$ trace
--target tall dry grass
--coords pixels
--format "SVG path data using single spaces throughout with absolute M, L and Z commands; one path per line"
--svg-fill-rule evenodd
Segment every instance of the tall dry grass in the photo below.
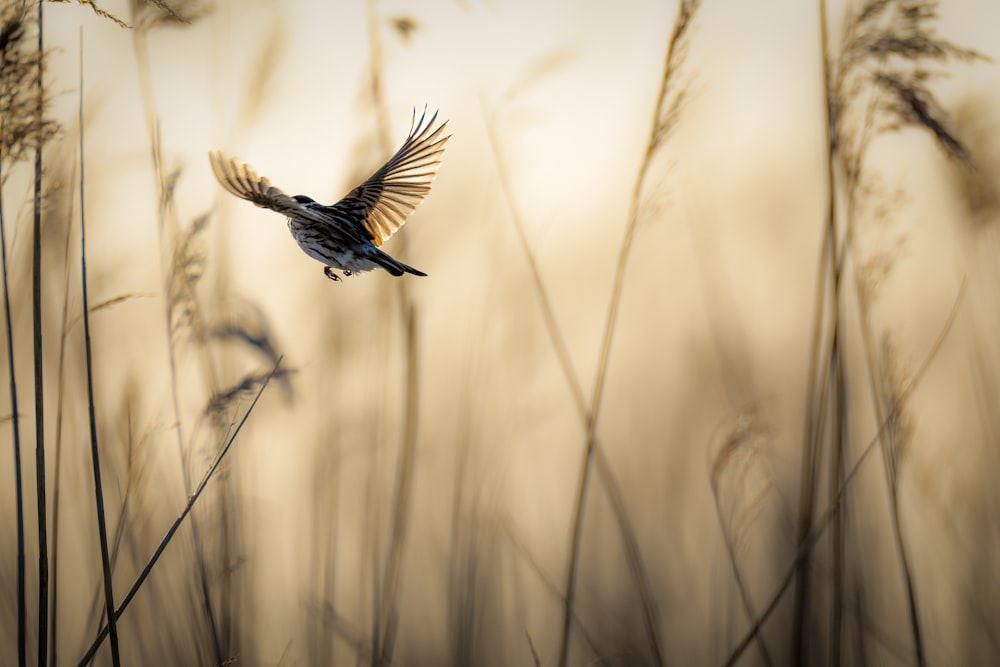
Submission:
M 709 2 L 681 0 L 663 27 L 656 77 L 640 82 L 651 107 L 628 115 L 641 130 L 601 127 L 608 143 L 637 136 L 623 180 L 613 216 L 595 212 L 563 235 L 558 214 L 535 206 L 524 176 L 549 156 L 524 152 L 525 118 L 537 120 L 536 93 L 572 67 L 581 50 L 556 44 L 507 91 L 461 90 L 474 112 L 454 117 L 455 137 L 434 193 L 391 250 L 434 268 L 423 282 L 369 275 L 332 286 L 298 255 L 286 271 L 279 248 L 251 267 L 245 237 L 269 234 L 229 201 L 206 209 L 196 193 L 205 150 L 190 155 L 169 114 L 170 49 L 202 43 L 206 24 L 237 26 L 254 9 L 134 0 L 123 20 L 92 4 L 84 33 L 111 18 L 129 33 L 128 59 L 143 136 L 128 169 L 152 177 L 131 202 L 131 225 L 147 227 L 149 244 L 128 249 L 149 272 L 118 272 L 101 241 L 116 233 L 93 191 L 125 178 L 103 163 L 89 126 L 108 110 L 88 105 L 81 77 L 76 123 L 39 116 L 37 88 L 40 80 L 31 18 L 2 18 L 3 109 L 23 109 L 24 128 L 12 131 L 13 111 L 3 114 L 0 200 L 13 449 L 11 534 L 0 576 L 7 598 L 0 661 L 61 664 L 609 664 L 945 664 L 986 664 L 1000 652 L 990 621 L 1000 594 L 974 595 L 992 585 L 991 543 L 920 517 L 914 494 L 924 476 L 925 390 L 967 333 L 969 301 L 984 298 L 986 269 L 960 280 L 945 309 L 933 312 L 930 344 L 912 346 L 884 296 L 907 263 L 903 193 L 920 196 L 878 151 L 889 139 L 928 137 L 941 155 L 954 197 L 983 236 L 994 226 L 987 138 L 969 141 L 975 124 L 950 115 L 932 77 L 981 60 L 981 54 L 938 37 L 935 4 L 904 0 L 847 3 L 842 21 L 821 1 L 817 67 L 823 71 L 817 137 L 826 192 L 815 219 L 815 276 L 794 276 L 814 292 L 812 319 L 800 312 L 791 332 L 799 347 L 768 352 L 769 368 L 751 374 L 755 320 L 722 332 L 726 318 L 689 309 L 688 265 L 676 259 L 684 193 L 672 186 L 688 167 L 686 124 L 711 81 L 701 75 L 699 43 L 718 19 Z M 356 162 L 331 198 L 392 151 L 413 72 L 440 20 L 432 13 L 401 13 L 372 0 L 360 11 L 356 101 L 356 150 L 331 157 L 327 146 L 291 146 L 304 173 L 314 164 Z M 257 53 L 223 69 L 246 98 L 222 142 L 247 142 L 274 107 L 301 105 L 312 85 L 285 86 L 280 66 L 296 43 L 275 20 Z M 36 464 L 36 517 L 22 481 L 17 366 L 37 358 L 38 411 Z M 983 326 L 973 331 L 982 461 L 991 460 L 994 355 Z M 956 554 L 966 550 L 972 578 L 941 581 L 920 549 L 941 537 Z M 934 605 L 946 585 L 963 627 L 945 633 Z M 21 203 L 33 148 L 48 145 L 37 189 Z M 986 525 L 996 495 L 986 487 L 954 497 L 974 499 Z M 301 316 L 294 318 L 255 284 L 261 275 Z M 586 162 L 597 139 L 587 136 L 564 161 Z M 418 87 L 434 88 L 447 78 L 426 65 Z M 752 304 L 750 274 L 730 290 Z M 144 337 L 141 361 L 129 356 L 127 340 Z M 453 10 L 464 18 L 486 10 L 469 2 Z M 29 314 L 45 336 L 16 325 Z

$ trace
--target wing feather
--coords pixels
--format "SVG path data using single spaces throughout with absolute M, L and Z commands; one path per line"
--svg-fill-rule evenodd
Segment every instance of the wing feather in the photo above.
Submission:
M 445 144 L 451 135 L 441 137 L 447 121 L 434 128 L 438 114 L 437 110 L 428 121 L 426 108 L 418 121 L 414 109 L 410 132 L 405 142 L 392 158 L 368 179 L 333 206 L 339 209 L 359 213 L 363 218 L 363 225 L 375 244 L 379 246 L 400 228 L 430 191 L 430 187 L 439 167 Z
M 253 168 L 237 159 L 226 155 L 219 150 L 209 154 L 210 161 L 216 177 L 225 190 L 236 196 L 251 202 L 257 206 L 275 211 L 287 217 L 294 216 L 328 226 L 330 220 L 321 213 L 307 208 L 278 188 L 272 185 L 267 177 L 259 177 Z

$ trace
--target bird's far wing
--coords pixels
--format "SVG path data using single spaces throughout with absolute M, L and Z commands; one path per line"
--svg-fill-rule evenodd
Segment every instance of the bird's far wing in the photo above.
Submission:
M 333 207 L 360 214 L 363 220 L 362 224 L 378 247 L 401 227 L 429 192 L 440 163 L 445 143 L 451 136 L 440 137 L 447 122 L 434 128 L 437 112 L 425 123 L 426 108 L 418 122 L 414 110 L 411 130 L 405 142 L 393 157 L 366 181 L 352 191 Z
M 323 224 L 329 224 L 329 218 L 304 206 L 278 188 L 272 185 L 267 177 L 259 177 L 252 167 L 219 151 L 209 153 L 210 162 L 216 177 L 222 186 L 231 194 L 251 202 L 258 206 L 272 210 L 288 217 L 294 216 Z

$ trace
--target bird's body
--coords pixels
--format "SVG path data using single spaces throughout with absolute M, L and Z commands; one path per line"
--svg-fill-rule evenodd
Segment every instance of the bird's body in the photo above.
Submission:
M 407 272 L 421 277 L 426 274 L 395 259 L 380 249 L 367 234 L 366 230 L 355 222 L 360 218 L 357 212 L 352 213 L 338 204 L 327 206 L 318 203 L 303 195 L 298 195 L 293 198 L 307 209 L 318 213 L 332 222 L 326 224 L 295 216 L 288 217 L 288 228 L 296 242 L 306 254 L 332 268 L 340 269 L 347 275 L 369 271 L 381 267 L 394 276 L 400 276 Z M 331 235 L 331 226 L 340 233 Z M 336 276 L 327 269 L 328 277 Z
M 428 193 L 448 137 L 439 138 L 445 124 L 433 129 L 436 113 L 425 123 L 426 113 L 413 125 L 405 143 L 393 157 L 367 180 L 335 204 L 323 205 L 304 195 L 289 196 L 262 178 L 248 165 L 217 152 L 209 154 L 217 178 L 226 190 L 261 207 L 273 210 L 287 216 L 290 233 L 305 253 L 325 265 L 324 274 L 335 281 L 340 279 L 332 269 L 339 269 L 346 276 L 381 268 L 397 277 L 407 273 L 422 277 L 426 274 L 395 259 L 380 249 L 381 244 L 404 224 L 407 218 Z

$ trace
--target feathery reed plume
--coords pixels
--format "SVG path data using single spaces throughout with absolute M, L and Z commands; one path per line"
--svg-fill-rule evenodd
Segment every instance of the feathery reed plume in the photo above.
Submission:
M 952 129 L 950 121 L 929 86 L 929 82 L 946 74 L 932 67 L 958 62 L 970 63 L 989 59 L 978 51 L 961 47 L 935 34 L 933 24 L 938 18 L 936 0 L 870 0 L 848 18 L 839 53 L 831 59 L 830 100 L 839 162 L 846 176 L 848 193 L 859 185 L 861 161 L 872 140 L 883 133 L 909 127 L 923 128 L 931 134 L 945 153 L 960 162 L 967 162 L 970 154 Z
M 237 384 L 219 391 L 211 396 L 204 410 L 204 414 L 212 419 L 213 423 L 220 429 L 225 427 L 231 420 L 231 414 L 234 407 L 256 393 L 262 384 L 271 380 L 282 380 L 286 382 L 288 377 L 295 371 L 289 369 L 282 368 L 278 370 L 265 373 L 253 373 L 245 375 Z
M 968 166 L 958 165 L 949 170 L 949 179 L 961 197 L 965 216 L 973 230 L 987 230 L 1000 218 L 1000 142 L 996 141 L 1000 134 L 996 100 L 982 96 L 970 96 L 959 103 L 953 115 L 952 123 L 958 136 L 963 138 L 962 145 L 975 146 Z
M 210 213 L 205 213 L 193 220 L 189 228 L 184 231 L 174 247 L 167 282 L 167 299 L 168 329 L 171 335 L 171 341 L 176 345 L 185 334 L 195 341 L 202 341 L 205 336 L 205 327 L 197 301 L 196 289 L 205 272 L 206 258 L 201 245 L 201 238 L 211 219 Z
M 886 410 L 889 416 L 886 431 L 886 437 L 891 445 L 886 449 L 887 456 L 886 465 L 892 473 L 893 487 L 898 480 L 896 473 L 912 439 L 913 433 L 913 423 L 907 407 L 908 395 L 903 392 L 906 385 L 906 372 L 899 358 L 898 348 L 889 332 L 885 332 L 881 338 L 880 355 L 879 382 L 882 388 L 882 395 L 886 397 Z M 898 502 L 897 493 L 894 489 L 892 494 L 894 502 Z
M 894 364 L 883 355 L 892 354 L 892 347 L 883 345 L 879 355 L 871 312 L 878 280 L 889 272 L 893 260 L 876 251 L 862 250 L 857 229 L 860 212 L 859 202 L 875 177 L 866 172 L 864 161 L 872 141 L 882 134 L 910 126 L 927 131 L 946 155 L 961 165 L 969 165 L 970 153 L 958 138 L 928 83 L 941 73 L 931 69 L 929 65 L 984 60 L 983 55 L 937 36 L 931 27 L 938 17 L 936 1 L 899 0 L 876 7 L 849 24 L 838 74 L 847 87 L 838 97 L 837 131 L 844 137 L 838 146 L 846 185 L 847 211 L 845 242 L 855 261 L 854 279 L 862 330 L 862 339 L 876 418 L 880 422 L 898 423 L 888 416 L 903 409 L 896 390 L 879 379 L 880 369 Z M 911 561 L 902 531 L 898 497 L 897 428 L 883 430 L 880 439 L 886 483 L 890 499 L 890 520 L 904 586 L 915 657 L 918 665 L 927 664 Z M 858 87 L 867 77 L 874 91 L 865 104 L 861 122 L 851 119 L 852 107 L 861 103 Z
M 126 22 L 115 15 L 105 10 L 98 5 L 95 0 L 75 0 L 75 3 L 89 7 L 96 15 L 102 18 L 107 19 L 115 23 L 122 28 L 128 28 L 130 27 Z M 57 2 L 66 2 L 69 0 L 54 0 Z
M 751 406 L 737 413 L 726 427 L 722 441 L 712 461 L 710 479 L 713 499 L 728 558 L 744 610 L 750 623 L 759 618 L 740 567 L 737 551 L 740 537 L 760 510 L 761 499 L 768 491 L 769 481 L 758 489 L 750 489 L 751 495 L 746 499 L 743 493 L 754 458 L 758 456 L 761 442 L 766 436 L 767 426 L 763 424 L 758 406 Z M 723 477 L 736 476 L 738 492 L 733 492 L 743 505 L 732 510 L 731 516 L 727 518 L 723 497 Z M 764 638 L 758 634 L 756 638 L 761 658 L 766 666 L 774 664 Z
M 207 14 L 210 9 L 203 0 L 142 0 L 130 0 L 131 7 L 132 25 L 135 30 L 141 32 L 160 27 L 184 25 L 190 24 Z
M 231 341 L 243 344 L 246 348 L 259 354 L 272 365 L 282 356 L 278 353 L 279 343 L 265 314 L 257 305 L 242 299 L 237 299 L 227 304 L 223 318 L 208 327 L 206 334 L 210 339 L 221 341 Z M 286 391 L 291 391 L 291 386 L 285 386 Z
M 891 101 L 887 103 L 886 110 L 898 119 L 896 124 L 889 126 L 893 129 L 907 125 L 922 126 L 934 136 L 945 153 L 959 161 L 965 163 L 969 162 L 969 152 L 947 127 L 943 112 L 939 107 L 933 95 L 925 85 L 926 76 L 918 75 L 907 77 L 898 74 L 880 73 L 875 76 L 875 83 L 893 94 Z
M 0 165 L 3 169 L 0 175 L 0 185 L 5 182 L 10 166 L 21 162 L 55 136 L 60 128 L 56 121 L 38 114 L 38 92 L 34 88 L 40 70 L 45 71 L 46 52 L 30 51 L 27 36 L 35 20 L 27 11 L 27 6 L 19 3 L 8 3 L 0 12 Z M 42 95 L 43 112 L 48 107 L 48 98 Z
M 865 157 L 874 140 L 884 133 L 911 126 L 927 130 L 947 155 L 962 164 L 969 162 L 969 150 L 960 142 L 927 83 L 937 73 L 930 65 L 984 59 L 977 51 L 963 48 L 937 36 L 930 25 L 937 19 L 937 2 L 921 0 L 870 0 L 859 7 L 848 6 L 844 34 L 837 54 L 830 51 L 825 1 L 820 7 L 823 68 L 826 96 L 828 149 L 827 164 L 828 206 L 824 242 L 820 258 L 813 337 L 810 359 L 797 532 L 799 545 L 811 532 L 820 462 L 819 450 L 824 433 L 830 434 L 834 448 L 846 448 L 847 413 L 843 400 L 845 389 L 842 272 L 848 254 L 855 259 L 853 280 L 858 297 L 864 351 L 877 423 L 885 423 L 885 411 L 875 376 L 879 365 L 870 318 L 870 301 L 864 298 L 863 256 L 856 229 L 861 195 L 870 188 Z M 806 661 L 807 603 L 811 600 L 809 554 L 801 560 L 796 586 L 792 650 L 793 661 Z M 839 660 L 839 630 L 844 581 L 840 567 L 843 559 L 842 516 L 837 514 L 832 544 L 834 569 L 831 617 L 831 660 Z M 905 545 L 900 537 L 895 545 L 906 582 L 912 639 L 918 665 L 926 661 Z M 831 494 L 836 493 L 844 452 L 832 451 Z M 892 509 L 893 534 L 900 536 L 898 511 Z M 838 199 L 844 200 L 843 229 L 838 224 Z

